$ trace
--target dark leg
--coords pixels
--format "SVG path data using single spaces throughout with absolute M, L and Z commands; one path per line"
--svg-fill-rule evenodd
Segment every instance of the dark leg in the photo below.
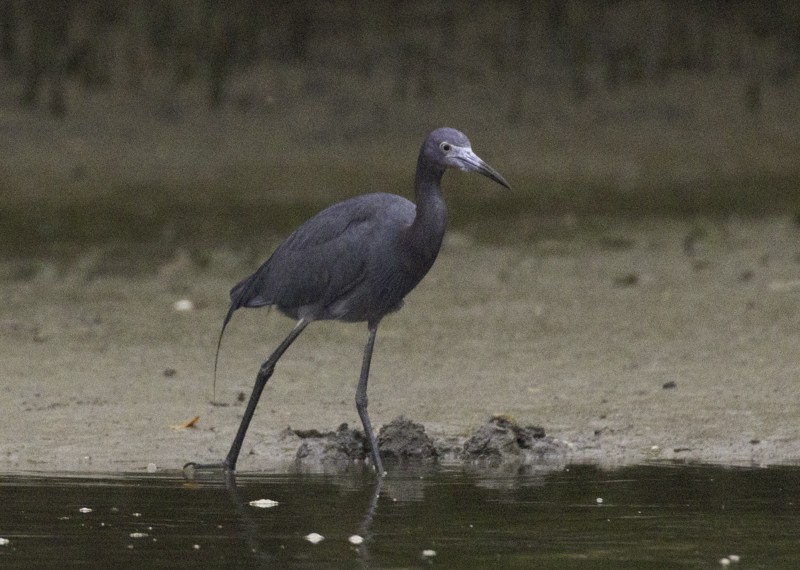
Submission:
M 364 352 L 361 372 L 356 394 L 356 406 L 366 435 L 370 445 L 374 466 L 379 477 L 384 476 L 384 470 L 379 452 L 376 438 L 373 431 L 367 410 L 368 403 L 367 390 L 368 379 L 371 359 L 378 326 L 379 322 L 369 322 L 369 337 Z
M 196 464 L 190 463 L 183 467 L 185 471 L 187 467 L 200 468 L 217 468 L 221 467 L 229 471 L 235 471 L 236 465 L 243 441 L 264 387 L 274 371 L 275 365 L 283 354 L 309 323 L 302 318 L 291 332 L 260 367 L 252 393 L 243 417 L 230 449 L 224 461 L 220 464 Z
M 292 331 L 262 365 L 259 370 L 251 396 L 238 430 L 230 449 L 223 463 L 224 469 L 234 471 L 245 435 L 253 416 L 261 394 L 268 380 L 273 373 L 278 360 L 309 323 L 309 321 L 301 319 Z

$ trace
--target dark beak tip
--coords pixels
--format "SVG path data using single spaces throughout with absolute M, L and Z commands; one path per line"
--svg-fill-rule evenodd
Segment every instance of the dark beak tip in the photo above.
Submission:
M 464 166 L 462 169 L 476 172 L 488 178 L 509 190 L 511 190 L 511 186 L 499 172 L 479 157 L 473 153 L 469 153 L 471 155 L 462 160 Z
M 504 177 L 495 171 L 490 175 L 487 176 L 497 183 L 505 188 L 510 191 L 511 187 Z

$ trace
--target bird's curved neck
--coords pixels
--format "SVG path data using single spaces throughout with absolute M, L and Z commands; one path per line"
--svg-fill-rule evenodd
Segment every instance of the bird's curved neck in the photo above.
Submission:
M 415 245 L 419 255 L 429 259 L 431 265 L 435 258 L 441 245 L 446 226 L 446 207 L 441 191 L 441 181 L 444 169 L 433 166 L 421 155 L 418 161 L 415 184 L 416 215 L 413 223 L 409 230 L 412 241 Z

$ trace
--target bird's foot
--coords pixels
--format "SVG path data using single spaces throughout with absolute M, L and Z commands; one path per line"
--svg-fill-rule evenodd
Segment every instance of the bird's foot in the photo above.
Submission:
M 234 471 L 226 462 L 222 461 L 223 462 L 200 464 L 202 463 L 189 462 L 184 465 L 182 469 L 185 477 L 188 479 L 193 479 L 198 471 L 220 470 L 226 473 Z

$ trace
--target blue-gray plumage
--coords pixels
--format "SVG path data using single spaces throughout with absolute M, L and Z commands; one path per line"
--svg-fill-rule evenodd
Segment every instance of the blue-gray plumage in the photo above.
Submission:
M 430 133 L 420 149 L 414 185 L 416 204 L 398 195 L 383 193 L 365 194 L 330 206 L 297 228 L 258 270 L 231 289 L 231 303 L 223 324 L 220 340 L 234 312 L 240 308 L 275 306 L 284 314 L 299 321 L 294 329 L 261 367 L 247 408 L 228 455 L 220 466 L 234 471 L 241 446 L 261 393 L 282 354 L 310 322 L 317 320 L 367 321 L 369 331 L 356 398 L 356 405 L 371 448 L 372 459 L 377 473 L 382 476 L 383 468 L 375 437 L 367 412 L 367 382 L 372 351 L 379 321 L 386 315 L 399 309 L 405 297 L 429 271 L 439 252 L 446 226 L 446 209 L 440 186 L 442 175 L 448 167 L 477 172 L 508 188 L 506 180 L 473 152 L 469 141 L 463 133 L 451 128 L 439 128 Z

